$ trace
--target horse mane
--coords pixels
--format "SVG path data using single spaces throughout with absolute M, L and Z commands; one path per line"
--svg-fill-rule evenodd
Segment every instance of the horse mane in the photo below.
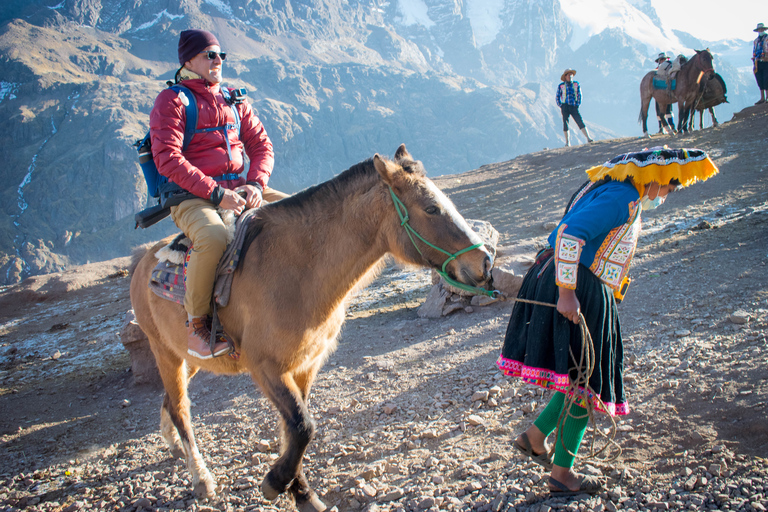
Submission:
M 265 224 L 290 216 L 294 218 L 315 218 L 314 213 L 317 205 L 324 205 L 329 203 L 343 201 L 351 186 L 380 178 L 373 164 L 373 157 L 352 166 L 329 180 L 305 189 L 277 202 L 268 204 L 262 207 L 258 215 L 253 218 L 246 233 L 239 262 L 243 261 L 250 246 L 264 228 Z M 414 175 L 427 176 L 420 161 L 406 159 L 399 162 L 405 172 Z

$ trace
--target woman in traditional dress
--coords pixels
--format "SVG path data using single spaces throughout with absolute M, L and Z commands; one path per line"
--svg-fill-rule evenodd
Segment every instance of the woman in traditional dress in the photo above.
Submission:
M 548 485 L 552 494 L 595 493 L 602 488 L 601 480 L 573 472 L 572 467 L 588 422 L 588 408 L 612 415 L 626 415 L 629 411 L 623 388 L 623 347 L 616 296 L 622 297 L 628 285 L 627 274 L 639 235 L 641 211 L 657 207 L 676 189 L 713 176 L 719 171 L 704 151 L 693 149 L 671 149 L 663 147 L 617 156 L 605 164 L 587 170 L 589 180 L 570 198 L 564 217 L 548 238 L 549 246 L 538 254 L 534 265 L 526 275 L 518 295 L 520 299 L 556 304 L 556 308 L 518 301 L 513 308 L 498 366 L 506 374 L 554 391 L 551 400 L 532 425 L 515 439 L 514 444 L 522 453 L 551 471 Z M 578 366 L 584 343 L 579 322 L 582 314 L 594 345 L 594 368 L 586 386 L 568 388 L 585 369 Z M 546 439 L 556 428 L 563 409 L 570 405 L 555 441 L 553 458 Z

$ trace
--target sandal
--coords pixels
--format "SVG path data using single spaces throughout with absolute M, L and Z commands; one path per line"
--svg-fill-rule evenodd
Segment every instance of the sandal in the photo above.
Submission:
M 551 495 L 564 496 L 573 496 L 581 494 L 587 494 L 591 495 L 600 492 L 603 488 L 602 482 L 596 477 L 589 475 L 584 475 L 581 481 L 579 489 L 575 491 L 571 490 L 564 484 L 550 476 L 549 479 L 549 491 Z
M 529 458 L 546 469 L 551 470 L 553 465 L 553 461 L 549 452 L 545 451 L 544 453 L 538 454 L 534 453 L 533 448 L 527 435 L 524 431 L 519 437 L 524 444 L 522 445 L 518 444 L 517 440 L 512 441 L 516 449 Z

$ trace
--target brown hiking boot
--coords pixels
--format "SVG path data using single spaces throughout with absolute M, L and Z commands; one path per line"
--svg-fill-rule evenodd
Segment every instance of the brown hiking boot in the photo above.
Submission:
M 219 341 L 215 344 L 213 353 L 211 352 L 210 345 L 211 332 L 206 322 L 207 317 L 195 317 L 191 322 L 187 322 L 188 344 L 188 354 L 200 359 L 205 360 L 228 354 L 230 351 L 230 347 L 228 343 Z

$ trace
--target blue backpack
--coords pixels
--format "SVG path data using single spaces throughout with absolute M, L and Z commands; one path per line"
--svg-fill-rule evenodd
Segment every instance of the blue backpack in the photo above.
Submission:
M 137 149 L 139 154 L 139 163 L 147 185 L 148 195 L 159 200 L 157 205 L 143 210 L 135 215 L 136 227 L 146 228 L 169 215 L 171 207 L 192 196 L 159 172 L 153 158 L 151 147 L 151 135 L 149 130 L 143 139 L 137 140 L 134 145 Z M 179 94 L 183 93 L 189 101 L 185 105 L 185 127 L 182 148 L 182 152 L 186 150 L 190 142 L 195 134 L 220 130 L 224 131 L 228 154 L 231 161 L 231 149 L 226 131 L 234 128 L 240 133 L 241 123 L 240 116 L 236 105 L 243 102 L 247 91 L 243 89 L 230 90 L 222 86 L 221 91 L 227 103 L 231 106 L 235 119 L 235 123 L 228 123 L 222 126 L 203 129 L 197 129 L 198 110 L 194 94 L 186 87 L 180 84 L 173 84 L 168 87 Z M 235 173 L 230 173 L 213 178 L 217 181 L 225 181 L 237 179 L 239 175 Z

